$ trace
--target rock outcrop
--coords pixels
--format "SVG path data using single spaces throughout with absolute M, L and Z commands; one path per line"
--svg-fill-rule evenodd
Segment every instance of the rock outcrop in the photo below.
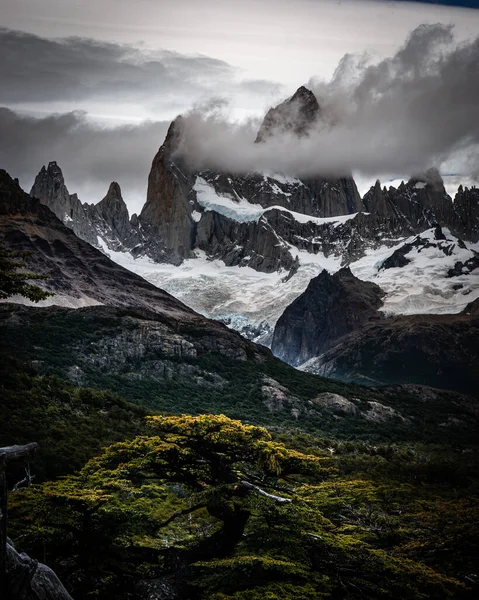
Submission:
M 18 553 L 12 541 L 7 538 L 6 573 L 6 585 L 7 595 L 5 600 L 72 600 L 70 595 L 52 569 L 45 565 L 34 560 L 24 553 Z
M 139 236 L 138 229 L 130 221 L 129 213 L 125 202 L 123 199 L 120 186 L 117 182 L 112 182 L 109 187 L 107 194 L 99 203 L 90 205 L 84 205 L 87 211 L 91 225 L 99 238 L 105 243 L 109 249 L 116 251 L 122 251 L 126 249 L 132 249 L 139 241 Z
M 362 281 L 355 277 L 347 267 L 332 275 L 325 270 L 311 280 L 306 291 L 293 302 L 284 312 L 276 324 L 272 344 L 272 350 L 275 355 L 293 365 L 299 365 L 331 348 L 340 338 L 359 328 L 371 318 L 378 318 L 378 309 L 382 304 L 383 291 L 375 284 Z
M 446 192 L 443 181 L 437 169 L 430 168 L 426 173 L 413 176 L 407 183 L 402 182 L 397 188 L 391 187 L 382 189 L 379 181 L 367 192 L 363 199 L 364 209 L 373 216 L 383 219 L 381 230 L 387 233 L 392 231 L 406 235 L 413 233 L 419 233 L 425 229 L 439 225 L 448 227 L 454 235 L 476 243 L 479 239 L 479 190 L 474 187 L 470 189 L 460 186 L 456 195 L 454 202 Z
M 258 143 L 265 142 L 272 137 L 286 133 L 291 133 L 299 137 L 307 136 L 312 126 L 317 123 L 320 117 L 321 111 L 318 101 L 313 92 L 312 92 L 302 85 L 292 97 L 286 100 L 274 108 L 270 108 L 266 115 L 258 132 L 255 142 Z
M 112 182 L 105 198 L 96 204 L 82 203 L 76 194 L 70 194 L 65 184 L 63 173 L 57 162 L 51 161 L 47 167 L 43 166 L 36 178 L 30 193 L 32 197 L 39 199 L 41 203 L 46 205 L 59 219 L 81 239 L 98 248 L 107 248 L 115 251 L 130 250 L 138 243 L 139 239 L 137 229 L 130 221 L 127 207 L 122 197 L 120 187 L 117 182 Z
M 48 167 L 43 166 L 36 177 L 30 193 L 33 197 L 37 198 L 44 204 L 63 222 L 65 226 L 72 230 L 81 238 L 91 244 L 96 245 L 97 241 L 96 233 L 93 227 L 86 209 L 76 194 L 70 194 L 65 184 L 64 177 L 61 169 L 55 161 L 48 163 Z
M 142 247 L 138 251 L 149 256 L 159 262 L 181 263 L 184 258 L 190 258 L 194 256 L 192 251 L 194 243 L 195 223 L 192 217 L 193 208 L 192 191 L 194 177 L 182 163 L 179 159 L 174 162 L 173 157 L 177 150 L 183 134 L 183 119 L 179 116 L 170 126 L 165 140 L 153 160 L 148 180 L 147 200 L 138 218 L 143 231 L 143 240 Z
M 302 367 L 306 371 L 347 381 L 354 381 L 366 384 L 419 384 L 477 395 L 477 366 L 479 359 L 479 319 L 478 300 L 469 304 L 461 314 L 398 316 L 369 321 L 337 342 L 333 347 L 305 363 Z

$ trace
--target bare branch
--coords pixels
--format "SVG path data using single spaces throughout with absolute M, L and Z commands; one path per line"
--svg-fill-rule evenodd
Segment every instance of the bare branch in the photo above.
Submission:
M 25 445 L 16 445 L 0 448 L 0 460 L 5 460 L 5 461 L 22 457 L 28 455 L 38 447 L 38 443 L 33 442 Z
M 241 484 L 249 489 L 254 490 L 258 494 L 273 500 L 279 503 L 289 503 L 293 501 L 288 498 L 283 497 L 271 494 L 263 490 L 257 486 L 249 482 L 245 481 L 241 481 Z
M 13 486 L 12 491 L 18 491 L 22 485 L 26 484 L 26 487 L 31 487 L 33 479 L 35 478 L 35 475 L 31 475 L 30 467 L 29 463 L 25 468 L 25 472 L 26 474 L 24 478 Z

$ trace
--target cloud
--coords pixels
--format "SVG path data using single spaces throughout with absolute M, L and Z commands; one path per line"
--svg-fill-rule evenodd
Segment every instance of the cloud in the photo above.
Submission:
M 169 122 L 145 122 L 140 125 L 130 125 L 107 129 L 93 125 L 84 113 L 76 112 L 39 118 L 20 115 L 6 108 L 0 108 L 0 161 L 0 165 L 14 177 L 18 177 L 22 186 L 29 191 L 36 174 L 44 164 L 56 159 L 62 169 L 70 193 L 77 192 L 83 202 L 95 203 L 103 198 L 110 182 L 114 180 L 120 183 L 124 199 L 128 204 L 131 212 L 139 212 L 146 198 L 147 178 L 153 157 L 164 140 Z
M 421 26 L 413 31 L 402 48 L 393 56 L 374 64 L 365 56 L 345 55 L 330 82 L 312 79 L 308 85 L 316 94 L 322 111 L 322 118 L 309 137 L 299 139 L 287 133 L 263 144 L 253 144 L 258 123 L 252 120 L 244 124 L 229 123 L 218 110 L 212 111 L 193 110 L 185 117 L 185 135 L 181 152 L 194 168 L 209 168 L 238 172 L 256 170 L 265 170 L 303 176 L 344 174 L 353 171 L 368 175 L 417 172 L 433 165 L 456 164 L 460 156 L 462 169 L 478 170 L 479 125 L 479 39 L 455 46 L 452 27 L 438 24 Z
M 35 104 L 68 103 L 77 108 L 88 108 L 88 102 L 135 104 L 149 110 L 151 115 L 167 111 L 171 117 L 193 103 L 218 92 L 231 96 L 246 95 L 255 97 L 276 94 L 281 86 L 273 82 L 264 80 L 242 80 L 238 69 L 223 61 L 206 56 L 182 54 L 165 50 L 150 50 L 145 47 L 108 42 L 76 37 L 49 39 L 23 32 L 0 28 L 0 52 L 2 56 L 0 63 L 0 103 L 12 107 L 18 104 Z
M 224 99 L 211 93 L 184 116 L 185 130 L 181 151 L 194 168 L 210 168 L 233 172 L 268 171 L 302 176 L 333 175 L 354 172 L 364 177 L 406 176 L 434 165 L 453 175 L 479 175 L 479 39 L 455 46 L 452 28 L 441 25 L 418 27 L 394 56 L 373 64 L 368 57 L 347 55 L 341 61 L 331 81 L 310 80 L 308 86 L 313 89 L 321 106 L 322 118 L 309 137 L 297 138 L 287 133 L 266 143 L 254 144 L 261 119 L 231 122 Z M 96 202 L 102 199 L 111 180 L 119 181 L 131 212 L 139 212 L 145 200 L 147 179 L 152 159 L 165 136 L 169 120 L 148 121 L 135 125 L 103 128 L 93 124 L 86 113 L 78 111 L 38 118 L 4 108 L 0 112 L 0 167 L 7 169 L 28 191 L 40 166 L 56 159 L 62 167 L 70 193 L 77 192 L 83 201 Z M 113 56 L 112 63 L 118 63 L 118 45 L 98 44 L 103 50 L 97 51 L 95 42 L 79 43 L 85 51 L 84 61 L 90 61 L 89 51 L 96 57 Z M 71 77 L 78 80 L 80 68 L 72 66 Z M 246 82 L 247 86 L 259 86 L 259 93 L 266 93 L 261 84 Z M 61 57 L 62 67 L 56 73 L 65 72 L 65 57 Z M 187 80 L 190 66 L 186 61 L 184 75 Z M 94 75 L 99 86 L 103 85 L 98 75 Z M 70 49 L 75 45 L 71 39 L 67 45 Z M 24 50 L 32 60 L 31 49 Z

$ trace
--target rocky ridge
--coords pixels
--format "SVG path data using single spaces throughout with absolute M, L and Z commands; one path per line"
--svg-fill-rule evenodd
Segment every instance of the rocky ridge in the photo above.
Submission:
M 331 276 L 325 269 L 311 280 L 306 291 L 288 307 L 278 321 L 273 334 L 272 349 L 273 353 L 289 363 L 296 366 L 301 364 L 334 346 L 338 339 L 359 328 L 364 323 L 377 316 L 377 310 L 381 306 L 384 293 L 376 284 L 362 281 L 354 276 L 346 266 Z
M 477 312 L 477 300 L 459 314 L 445 315 L 420 315 L 388 317 L 368 322 L 340 340 L 331 348 L 306 362 L 301 368 L 306 371 L 347 381 L 354 381 L 369 385 L 400 384 L 418 384 L 457 391 L 477 396 L 477 362 L 479 358 L 479 318 Z
M 35 179 L 30 195 L 45 205 L 70 229 L 81 239 L 100 249 L 108 249 L 116 251 L 131 250 L 138 241 L 138 235 L 136 231 L 136 214 L 130 220 L 127 207 L 122 197 L 120 187 L 117 182 L 112 182 L 106 195 L 101 201 L 96 204 L 82 203 L 76 194 L 70 194 L 66 186 L 62 171 L 57 162 L 51 161 L 47 167 L 43 166 Z
M 479 190 L 460 187 L 454 202 L 446 193 L 440 174 L 434 169 L 416 175 L 398 187 L 382 188 L 379 182 L 361 200 L 354 180 L 349 176 L 330 178 L 318 177 L 306 179 L 261 173 L 238 174 L 191 170 L 181 156 L 181 146 L 185 133 L 184 120 L 179 116 L 170 126 L 164 142 L 153 159 L 149 177 L 146 203 L 139 215 L 130 218 L 117 183 L 112 183 L 106 197 L 98 204 L 82 204 L 76 195 L 68 192 L 59 166 L 54 162 L 42 168 L 30 193 L 50 207 L 57 216 L 80 237 L 103 250 L 131 252 L 134 257 L 147 257 L 156 262 L 179 265 L 186 259 L 195 258 L 199 249 L 209 258 L 223 261 L 226 266 L 247 266 L 264 273 L 284 271 L 292 275 L 296 272 L 301 251 L 340 258 L 342 266 L 348 265 L 372 249 L 395 244 L 397 240 L 438 224 L 449 227 L 456 236 L 471 241 L 479 240 Z M 301 137 L 307 136 L 323 117 L 319 103 L 311 91 L 302 86 L 292 97 L 268 111 L 258 132 L 256 142 L 266 144 L 275 136 L 286 132 Z M 347 220 L 339 218 L 349 215 Z

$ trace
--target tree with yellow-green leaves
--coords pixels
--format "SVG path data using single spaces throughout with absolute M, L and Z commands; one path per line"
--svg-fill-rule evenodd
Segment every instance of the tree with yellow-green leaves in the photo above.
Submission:
M 76 600 L 93 597 L 122 599 L 143 597 L 155 590 L 173 598 L 231 600 L 343 598 L 396 599 L 405 600 L 459 598 L 464 586 L 418 562 L 397 557 L 370 544 L 356 525 L 348 529 L 323 514 L 321 508 L 331 488 L 325 489 L 322 482 L 336 480 L 337 473 L 328 454 L 308 455 L 274 442 L 267 430 L 221 416 L 203 415 L 199 416 L 148 417 L 149 435 L 112 445 L 76 474 L 22 493 L 16 504 L 16 518 L 26 523 L 21 534 L 46 555 L 61 577 L 69 584 Z M 360 494 L 375 502 L 365 485 L 359 488 Z

